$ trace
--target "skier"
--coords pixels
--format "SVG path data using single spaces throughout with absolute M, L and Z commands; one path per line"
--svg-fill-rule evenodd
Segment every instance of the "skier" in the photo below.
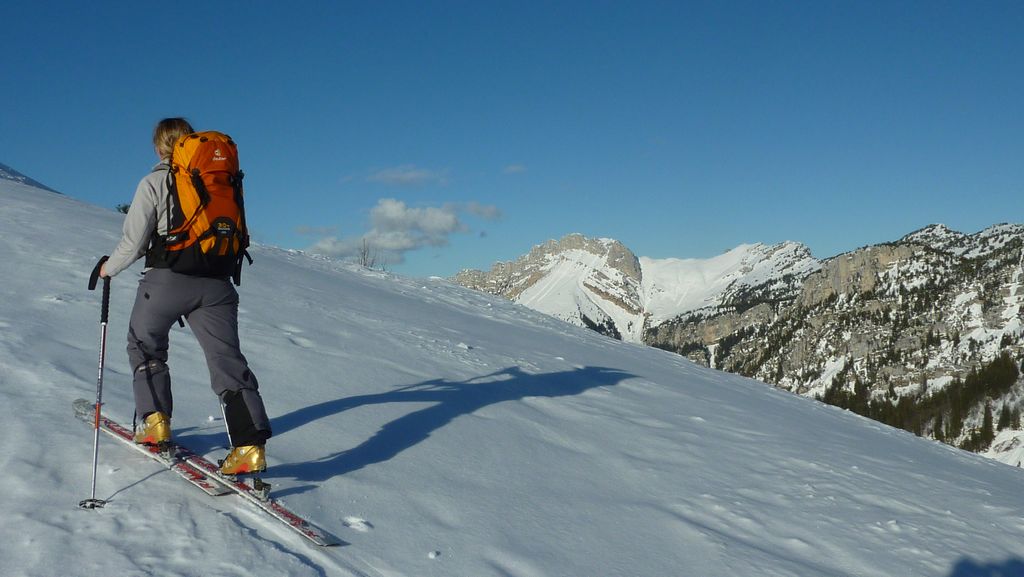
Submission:
M 185 118 L 166 118 L 155 126 L 153 141 L 160 162 L 140 181 L 125 220 L 122 238 L 100 272 L 101 277 L 113 277 L 145 255 L 146 268 L 140 281 L 129 325 L 127 350 L 132 371 L 136 414 L 142 421 L 134 440 L 141 444 L 164 445 L 171 441 L 170 423 L 173 407 L 168 360 L 169 330 L 181 318 L 186 319 L 205 355 L 213 390 L 219 396 L 232 449 L 220 468 L 225 475 L 260 472 L 266 469 L 265 442 L 271 435 L 271 429 L 257 381 L 240 349 L 237 320 L 239 298 L 229 276 L 201 276 L 174 272 L 153 246 L 167 231 L 174 196 L 169 182 L 172 152 L 179 138 L 195 133 Z

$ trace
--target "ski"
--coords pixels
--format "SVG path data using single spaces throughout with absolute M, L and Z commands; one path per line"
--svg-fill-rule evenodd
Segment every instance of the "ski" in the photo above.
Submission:
M 286 508 L 280 503 L 259 490 L 245 483 L 242 479 L 223 475 L 216 464 L 186 449 L 185 453 L 179 453 L 179 457 L 189 464 L 197 468 L 209 477 L 222 483 L 241 497 L 283 523 L 292 530 L 314 544 L 323 547 L 342 545 L 341 541 L 326 531 Z
M 207 494 L 213 496 L 229 494 L 231 490 L 222 483 L 210 477 L 202 471 L 183 460 L 163 454 L 158 447 L 136 444 L 133 439 L 133 432 L 129 429 L 101 414 L 99 423 L 100 429 L 122 444 L 129 446 L 138 452 L 162 464 Z M 94 423 L 95 416 L 93 403 L 85 399 L 79 399 L 73 402 L 73 406 L 76 417 L 90 424 Z
M 158 448 L 134 443 L 133 432 L 105 415 L 100 415 L 100 429 L 139 452 L 163 464 L 189 482 L 214 497 L 233 493 L 262 510 L 311 543 L 324 547 L 342 545 L 342 541 L 284 506 L 269 496 L 266 489 L 262 491 L 247 484 L 243 480 L 220 474 L 218 466 L 184 446 L 177 444 L 171 446 L 172 458 L 162 454 Z M 72 404 L 77 417 L 91 424 L 95 416 L 93 404 L 86 399 L 78 399 Z

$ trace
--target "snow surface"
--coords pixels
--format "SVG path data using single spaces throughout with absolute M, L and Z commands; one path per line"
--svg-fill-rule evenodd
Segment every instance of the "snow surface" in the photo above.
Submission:
M 1023 471 L 920 438 L 748 379 L 699 367 L 665 351 L 615 341 L 512 303 L 434 279 L 402 278 L 270 247 L 258 246 L 240 287 L 243 346 L 261 383 L 277 435 L 269 442 L 269 479 L 282 501 L 348 542 L 342 547 L 316 550 L 234 497 L 210 498 L 143 457 L 105 440 L 100 446 L 98 496 L 110 501 L 105 509 L 84 512 L 76 504 L 89 493 L 92 440 L 90 428 L 72 416 L 71 400 L 95 395 L 100 295 L 84 290 L 94 260 L 114 248 L 123 215 L 21 184 L 0 182 L 0 369 L 0 464 L 5 521 L 0 526 L 0 574 L 21 576 L 196 575 L 481 577 L 496 576 L 967 576 L 1024 574 Z M 175 380 L 174 432 L 181 442 L 213 458 L 223 454 L 226 440 L 201 353 L 187 330 L 174 328 L 170 363 Z M 105 388 L 106 411 L 130 423 L 132 410 L 124 337 L 139 265 L 114 278 Z
M 0 163 L 0 180 L 8 180 L 46 190 L 52 192 L 58 192 L 20 173 L 7 165 Z

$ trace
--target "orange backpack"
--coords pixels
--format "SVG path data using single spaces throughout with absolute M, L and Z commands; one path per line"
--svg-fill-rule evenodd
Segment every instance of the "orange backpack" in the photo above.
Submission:
M 245 222 L 242 182 L 244 174 L 239 168 L 236 144 L 226 135 L 212 130 L 184 135 L 175 142 L 168 173 L 168 223 L 166 236 L 155 233 L 147 259 L 147 266 L 167 268 L 189 275 L 213 277 L 231 277 L 239 285 L 243 258 L 253 261 L 248 254 L 249 238 Z

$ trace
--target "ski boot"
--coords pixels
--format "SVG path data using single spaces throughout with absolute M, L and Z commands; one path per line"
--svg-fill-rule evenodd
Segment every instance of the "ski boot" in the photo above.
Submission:
M 262 500 L 268 500 L 271 486 L 263 481 L 258 475 L 266 470 L 265 445 L 247 445 L 234 447 L 225 459 L 218 462 L 220 474 L 232 479 L 237 479 L 239 475 L 251 476 L 251 486 L 256 496 Z
M 161 412 L 154 412 L 146 416 L 143 420 L 141 428 L 136 428 L 134 439 L 135 443 L 145 445 L 156 446 L 162 455 L 171 458 L 172 454 L 170 419 L 167 415 Z

